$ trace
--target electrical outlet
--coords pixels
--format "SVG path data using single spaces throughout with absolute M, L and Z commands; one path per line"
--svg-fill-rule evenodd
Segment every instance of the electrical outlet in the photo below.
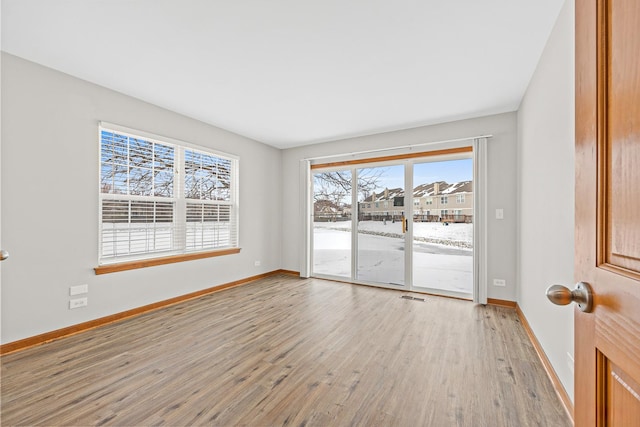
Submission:
M 88 305 L 88 297 L 85 297 L 81 298 L 73 299 L 69 300 L 69 310 L 74 309 L 86 306 Z
M 69 290 L 69 294 L 70 296 L 88 293 L 88 287 L 87 283 L 82 285 L 74 286 L 70 286 Z
M 254 262 L 254 266 L 256 266 L 257 267 L 261 265 L 261 261 L 257 260 L 255 261 Z
M 494 279 L 493 282 L 494 286 L 501 287 L 505 287 L 506 285 L 506 281 L 503 279 Z

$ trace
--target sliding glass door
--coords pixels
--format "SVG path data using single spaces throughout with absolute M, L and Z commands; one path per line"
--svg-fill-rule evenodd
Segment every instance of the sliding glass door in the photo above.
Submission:
M 371 282 L 394 286 L 405 286 L 405 242 L 406 228 L 404 200 L 404 164 L 380 167 L 362 168 L 356 170 L 358 191 L 357 242 L 357 263 L 356 280 L 366 282 Z
M 352 198 L 352 170 L 330 170 L 313 174 L 313 269 L 313 273 L 317 275 L 333 276 L 341 278 L 351 278 L 352 252 L 352 238 L 351 234 L 352 220 L 351 208 Z
M 422 162 L 413 164 L 413 194 L 412 267 L 413 287 L 430 292 L 471 298 L 473 288 L 473 177 L 472 158 L 455 160 Z
M 331 278 L 398 289 L 413 290 L 471 299 L 473 291 L 473 172 L 471 152 L 454 155 L 373 163 L 313 170 L 313 203 L 312 272 L 314 276 Z

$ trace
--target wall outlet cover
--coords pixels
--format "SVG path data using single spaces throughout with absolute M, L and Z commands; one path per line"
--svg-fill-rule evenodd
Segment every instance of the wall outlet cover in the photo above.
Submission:
M 69 290 L 69 294 L 70 296 L 88 293 L 88 285 L 86 284 L 81 284 L 83 285 L 71 286 L 70 286 Z
M 89 298 L 85 297 L 84 298 L 80 298 L 74 299 L 69 300 L 69 310 L 87 306 L 88 304 L 88 299 Z

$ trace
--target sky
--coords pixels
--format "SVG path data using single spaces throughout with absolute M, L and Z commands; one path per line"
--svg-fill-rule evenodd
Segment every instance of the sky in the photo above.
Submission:
M 473 174 L 472 159 L 459 159 L 461 160 L 438 161 L 419 163 L 415 163 L 413 167 L 414 172 L 413 183 L 414 188 L 422 184 L 429 184 L 438 181 L 444 181 L 450 184 L 462 181 L 468 181 L 473 179 Z M 404 164 L 399 165 L 376 167 L 374 173 L 381 172 L 377 183 L 378 187 L 373 191 L 380 192 L 387 188 L 391 189 L 396 188 L 404 188 Z M 346 194 L 343 203 L 350 203 L 350 195 Z M 367 196 L 363 194 L 358 194 L 359 198 Z M 347 171 L 347 177 L 351 173 Z M 318 191 L 315 187 L 313 191 Z
M 472 159 L 462 159 L 458 160 L 443 161 L 414 164 L 414 188 L 420 184 L 431 183 L 437 181 L 445 181 L 450 184 L 457 182 L 471 180 L 473 175 L 472 163 Z M 380 189 L 404 187 L 404 168 L 401 164 L 396 166 L 384 167 L 385 172 L 380 180 Z

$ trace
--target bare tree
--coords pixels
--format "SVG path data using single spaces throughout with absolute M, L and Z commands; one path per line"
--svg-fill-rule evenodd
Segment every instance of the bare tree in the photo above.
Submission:
M 101 189 L 102 193 L 159 196 L 171 197 L 173 193 L 173 178 L 174 148 L 114 133 L 103 135 L 101 151 Z
M 230 196 L 231 178 L 231 163 L 228 161 L 215 161 L 213 156 L 202 155 L 203 159 L 201 163 L 197 162 L 185 161 L 185 197 L 189 199 L 220 200 L 228 200 Z
M 322 172 L 314 175 L 314 180 L 316 187 L 321 189 L 321 194 L 331 194 L 333 198 L 341 193 L 343 197 L 352 192 L 352 180 L 351 171 L 334 171 L 330 172 Z M 380 179 L 386 171 L 381 168 L 366 168 L 358 170 L 357 190 L 362 199 L 366 198 L 378 187 Z

